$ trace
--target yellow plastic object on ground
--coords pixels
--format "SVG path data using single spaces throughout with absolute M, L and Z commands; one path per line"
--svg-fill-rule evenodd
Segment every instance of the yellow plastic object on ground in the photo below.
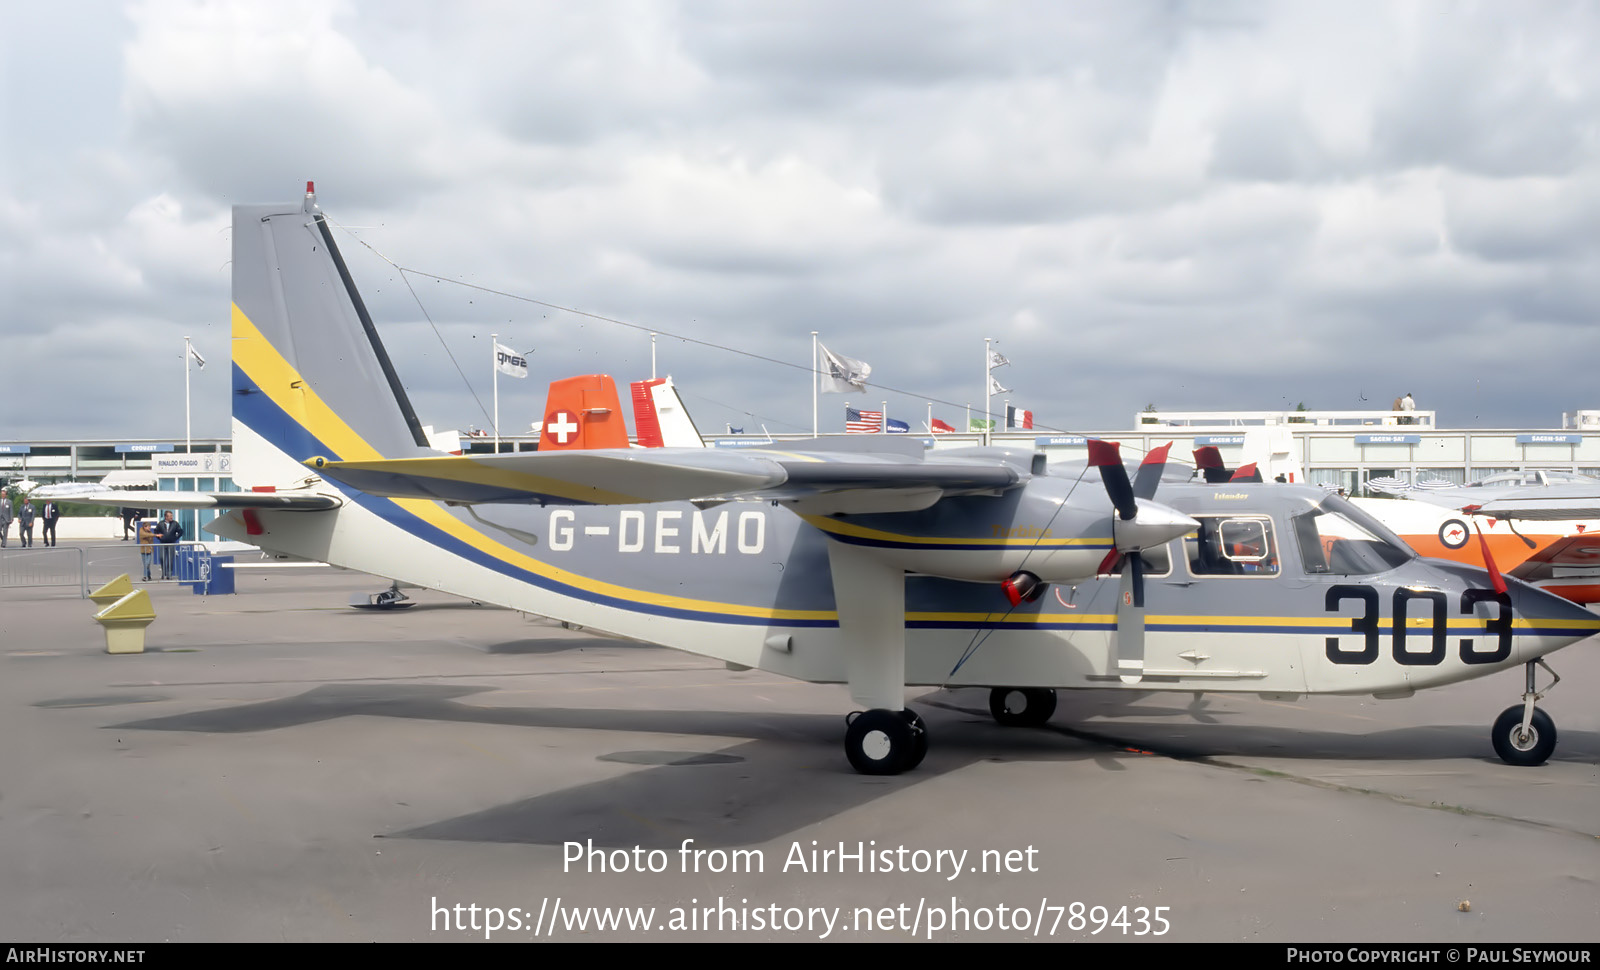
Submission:
M 129 574 L 124 573 L 89 594 L 89 598 L 102 606 L 115 602 L 134 590 Z
M 143 653 L 145 641 L 145 628 L 156 618 L 147 590 L 134 589 L 97 613 L 93 618 L 104 627 L 108 653 Z

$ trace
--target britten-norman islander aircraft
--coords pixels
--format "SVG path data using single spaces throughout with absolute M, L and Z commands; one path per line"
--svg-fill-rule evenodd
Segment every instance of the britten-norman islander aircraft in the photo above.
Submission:
M 191 499 L 230 510 L 209 528 L 282 555 L 317 560 L 807 681 L 846 684 L 861 711 L 847 718 L 846 757 L 863 774 L 895 774 L 919 765 L 929 746 L 924 721 L 904 705 L 907 685 L 988 686 L 992 713 L 1003 724 L 1041 724 L 1054 713 L 1056 688 L 1252 692 L 1281 698 L 1328 692 L 1395 697 L 1525 664 L 1528 692 L 1494 724 L 1494 747 L 1509 763 L 1540 764 L 1555 746 L 1554 725 L 1534 706 L 1533 667 L 1547 653 L 1600 631 L 1600 616 L 1514 580 L 1497 593 L 1483 569 L 1419 558 L 1372 518 L 1319 488 L 1272 484 L 1162 482 L 1166 448 L 1157 450 L 1130 476 L 1110 443 L 1094 442 L 1089 463 L 1046 468 L 1041 453 L 997 447 L 926 452 L 919 441 L 860 435 L 728 452 L 693 448 L 608 449 L 456 457 L 431 451 L 308 183 L 303 201 L 233 208 L 233 418 L 235 480 L 254 490 Z

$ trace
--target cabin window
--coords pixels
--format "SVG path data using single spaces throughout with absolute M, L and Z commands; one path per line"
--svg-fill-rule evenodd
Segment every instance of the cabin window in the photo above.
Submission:
M 1191 574 L 1198 576 L 1232 575 L 1237 576 L 1270 577 L 1279 574 L 1278 546 L 1270 519 L 1264 516 L 1233 516 L 1225 517 L 1199 516 L 1200 529 L 1185 538 L 1184 543 Z

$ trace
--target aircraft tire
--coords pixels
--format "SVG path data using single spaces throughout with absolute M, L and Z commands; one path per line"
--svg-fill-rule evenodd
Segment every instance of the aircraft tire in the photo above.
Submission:
M 1005 726 L 1024 727 L 1037 727 L 1047 723 L 1056 710 L 1056 691 L 1046 688 L 994 688 L 990 692 L 989 708 L 997 723 Z
M 847 758 L 858 773 L 869 775 L 892 775 L 902 773 L 921 759 L 917 751 L 919 734 L 902 712 L 878 709 L 858 713 L 848 723 L 845 745 Z
M 1498 756 L 1508 764 L 1519 766 L 1536 766 L 1546 762 L 1555 749 L 1557 736 L 1553 720 L 1541 709 L 1535 708 L 1530 723 L 1528 737 L 1519 737 L 1524 707 L 1518 705 L 1506 709 L 1497 719 L 1492 730 L 1493 746 Z

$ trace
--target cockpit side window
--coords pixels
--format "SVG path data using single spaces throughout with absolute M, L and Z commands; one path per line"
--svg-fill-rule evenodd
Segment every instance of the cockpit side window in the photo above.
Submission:
M 1192 576 L 1238 576 L 1271 577 L 1279 573 L 1278 546 L 1270 519 L 1264 516 L 1199 516 L 1200 529 L 1183 540 Z
M 1293 517 L 1291 521 L 1305 571 L 1309 574 L 1368 575 L 1388 571 L 1414 558 L 1415 554 L 1396 537 L 1357 508 L 1336 497 L 1331 497 L 1319 506 Z

